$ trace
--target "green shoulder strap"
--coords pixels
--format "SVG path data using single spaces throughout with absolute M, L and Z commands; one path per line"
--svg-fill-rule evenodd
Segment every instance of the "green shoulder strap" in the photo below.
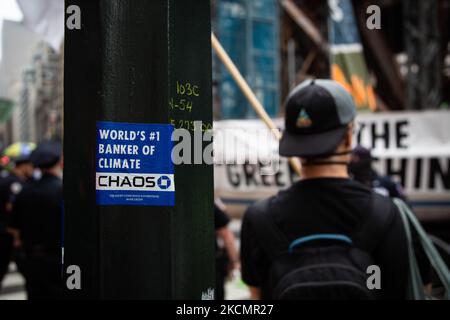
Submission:
M 404 202 L 400 199 L 394 199 L 394 202 L 398 208 L 400 213 L 401 214 L 408 240 L 408 249 L 410 269 L 410 298 L 417 299 L 425 299 L 425 294 L 423 290 L 423 284 L 416 259 L 414 253 L 411 231 L 410 227 L 412 226 L 416 231 L 425 252 L 431 264 L 435 270 L 445 290 L 445 299 L 450 301 L 450 271 L 429 237 L 422 227 L 420 223 L 417 219 L 414 214 Z

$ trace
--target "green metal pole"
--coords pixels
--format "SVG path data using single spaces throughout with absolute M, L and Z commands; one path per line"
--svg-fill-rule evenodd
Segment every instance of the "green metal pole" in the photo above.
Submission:
M 66 30 L 65 42 L 64 171 L 64 274 L 67 281 L 66 269 L 73 264 L 81 269 L 81 289 L 66 290 L 68 298 L 111 299 L 193 299 L 208 298 L 214 285 L 213 168 L 206 164 L 181 164 L 174 167 L 175 205 L 152 205 L 100 204 L 96 190 L 97 175 L 98 125 L 106 121 L 113 124 L 171 124 L 176 128 L 186 128 L 194 138 L 193 121 L 202 121 L 204 130 L 212 125 L 210 21 L 210 6 L 208 0 L 66 0 L 66 7 L 77 5 L 81 12 L 81 30 Z

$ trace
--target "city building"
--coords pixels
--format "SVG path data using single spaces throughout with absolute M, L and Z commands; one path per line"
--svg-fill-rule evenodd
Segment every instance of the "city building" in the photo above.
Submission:
M 274 0 L 219 0 L 214 2 L 213 11 L 213 28 L 220 41 L 263 105 L 270 116 L 278 116 L 280 103 L 279 84 L 279 16 L 278 1 Z M 256 115 L 244 96 L 229 73 L 219 61 L 215 60 L 214 65 L 215 98 L 214 113 L 217 119 L 256 118 Z
M 33 51 L 32 59 L 28 67 L 23 69 L 19 95 L 16 107 L 9 121 L 12 132 L 9 143 L 16 141 L 26 141 L 39 142 L 46 139 L 58 138 L 62 138 L 62 95 L 63 85 L 62 76 L 63 68 L 62 55 L 58 54 L 49 46 L 45 42 L 40 42 Z

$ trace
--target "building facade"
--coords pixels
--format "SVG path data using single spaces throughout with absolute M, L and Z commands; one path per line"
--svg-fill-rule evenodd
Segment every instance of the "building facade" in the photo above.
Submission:
M 48 139 L 60 139 L 62 136 L 62 117 L 63 103 L 62 99 L 63 83 L 63 55 L 57 53 L 49 46 L 42 42 L 35 48 L 30 65 L 23 71 L 21 87 L 20 93 L 14 113 L 10 120 L 13 133 L 11 135 L 14 141 L 25 141 L 38 142 Z
M 213 18 L 213 27 L 219 40 L 249 84 L 271 117 L 278 114 L 280 101 L 279 90 L 279 9 L 277 0 L 216 0 L 214 5 Z M 230 74 L 218 59 L 214 59 L 215 104 L 215 118 L 223 119 L 256 118 L 256 115 Z

